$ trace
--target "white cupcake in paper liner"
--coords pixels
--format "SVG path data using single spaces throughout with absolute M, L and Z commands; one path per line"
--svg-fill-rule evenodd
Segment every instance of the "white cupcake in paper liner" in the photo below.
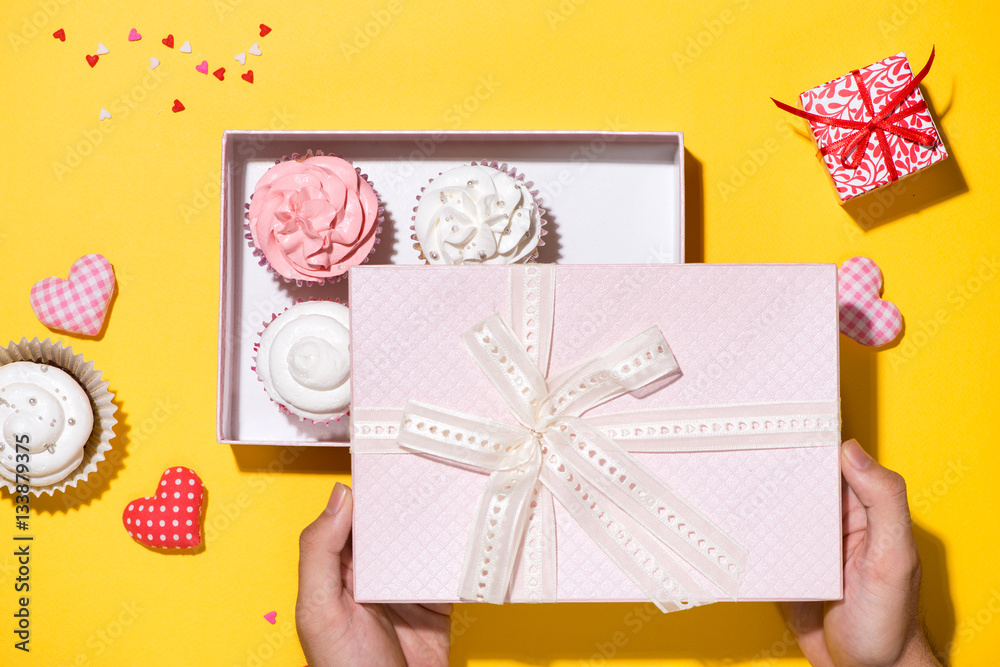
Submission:
M 0 482 L 10 493 L 19 495 L 17 478 L 19 461 L 16 455 L 27 452 L 29 456 L 21 474 L 28 477 L 30 493 L 35 496 L 50 495 L 76 486 L 94 472 L 111 447 L 117 410 L 101 371 L 94 369 L 93 364 L 58 342 L 21 339 L 19 343 L 12 342 L 5 348 L 0 348 L 0 418 L 3 422 L 0 440 Z
M 304 155 L 297 153 L 283 157 L 260 178 L 245 208 L 244 235 L 259 263 L 284 281 L 298 286 L 332 284 L 346 277 L 349 267 L 366 263 L 380 242 L 380 234 L 384 218 L 384 204 L 365 173 L 340 156 L 309 150 Z
M 540 207 L 538 190 L 512 167 L 492 161 L 483 160 L 448 170 L 433 178 L 417 198 L 411 227 L 413 247 L 427 264 L 508 264 L 533 262 L 546 236 L 544 210 Z
M 350 400 L 350 370 L 349 309 L 337 300 L 311 300 L 297 302 L 264 324 L 264 328 L 254 346 L 254 369 L 269 396 L 281 411 L 316 424 L 327 424 L 332 421 L 338 422 L 348 411 Z

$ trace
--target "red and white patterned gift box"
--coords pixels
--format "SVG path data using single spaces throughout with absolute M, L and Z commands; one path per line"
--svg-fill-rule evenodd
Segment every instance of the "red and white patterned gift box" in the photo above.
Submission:
M 806 91 L 800 95 L 802 110 L 774 101 L 779 107 L 807 120 L 842 203 L 910 175 L 947 157 L 946 150 L 919 88 L 919 84 L 930 69 L 934 56 L 933 50 L 924 68 L 915 77 L 904 52 L 900 53 Z

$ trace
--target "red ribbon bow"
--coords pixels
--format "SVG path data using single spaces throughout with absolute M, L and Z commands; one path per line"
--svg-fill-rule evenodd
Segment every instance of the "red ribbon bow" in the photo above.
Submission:
M 925 110 L 927 104 L 922 100 L 897 112 L 892 113 L 917 87 L 927 74 L 933 62 L 935 53 L 932 46 L 932 53 L 922 70 L 902 89 L 887 102 L 883 109 L 876 113 L 870 94 L 864 83 L 859 70 L 851 71 L 866 109 L 871 118 L 866 121 L 855 121 L 814 114 L 788 105 L 770 98 L 779 108 L 810 121 L 853 130 L 851 134 L 836 142 L 820 148 L 820 155 L 838 154 L 841 163 L 845 168 L 854 169 L 860 165 L 872 134 L 876 135 L 892 181 L 898 180 L 898 173 L 891 157 L 886 132 L 924 146 L 933 147 L 938 143 L 937 134 L 922 132 L 897 124 L 901 120 Z

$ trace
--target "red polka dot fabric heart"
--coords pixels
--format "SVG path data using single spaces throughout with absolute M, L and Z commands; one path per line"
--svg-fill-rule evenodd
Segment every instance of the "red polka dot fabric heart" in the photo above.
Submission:
M 36 283 L 31 290 L 30 299 L 33 310 L 40 321 L 47 326 L 56 329 L 91 336 L 96 335 L 101 331 L 115 287 L 115 275 L 111 263 L 100 254 L 90 254 L 79 258 L 71 267 L 68 280 L 55 277 L 46 278 Z
M 838 271 L 839 331 L 861 344 L 876 347 L 885 345 L 895 340 L 902 330 L 902 317 L 896 305 L 880 298 L 883 283 L 881 270 L 874 261 L 866 257 L 855 257 L 844 262 Z
M 146 546 L 156 548 L 190 549 L 199 546 L 202 541 L 201 518 L 205 489 L 200 477 L 191 469 L 183 467 L 170 467 L 161 476 L 156 494 L 131 501 L 123 512 L 123 523 L 130 536 L 137 542 Z

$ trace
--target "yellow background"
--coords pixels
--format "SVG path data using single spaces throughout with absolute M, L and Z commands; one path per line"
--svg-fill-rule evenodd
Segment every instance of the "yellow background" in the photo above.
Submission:
M 298 533 L 320 510 L 334 481 L 349 481 L 346 451 L 222 446 L 215 441 L 220 147 L 224 129 L 606 129 L 684 131 L 687 147 L 688 259 L 718 262 L 840 262 L 858 253 L 874 257 L 886 276 L 885 296 L 899 305 L 906 319 L 905 337 L 893 348 L 876 352 L 842 340 L 844 436 L 856 438 L 907 479 L 924 571 L 923 608 L 932 641 L 958 665 L 993 665 L 1000 650 L 1000 533 L 996 529 L 1000 386 L 1000 234 L 997 230 L 998 9 L 994 3 L 897 0 L 886 3 L 837 1 L 783 7 L 761 0 L 686 3 L 541 0 L 512 3 L 390 1 L 275 3 L 241 0 L 134 3 L 37 0 L 5 3 L 0 22 L 0 325 L 2 342 L 23 336 L 60 338 L 103 368 L 121 407 L 115 459 L 82 494 L 34 502 L 30 657 L 13 650 L 12 550 L 13 508 L 0 527 L 0 665 L 302 665 L 293 623 Z M 634 623 L 648 605 L 460 607 L 456 613 L 453 665 L 639 665 L 804 664 L 772 604 L 722 604 Z M 936 44 L 938 56 L 924 87 L 952 157 L 900 188 L 842 209 L 800 121 L 773 108 L 769 95 L 795 104 L 798 92 L 905 49 L 918 69 Z M 206 551 L 192 556 L 163 556 L 134 544 L 120 524 L 127 501 L 150 493 L 163 469 L 180 463 L 198 470 L 209 488 Z M 120 288 L 105 335 L 97 340 L 50 332 L 34 318 L 27 296 L 35 280 L 65 273 L 76 257 L 100 251 L 115 265 Z M 257 80 L 245 84 L 233 55 L 259 40 L 264 56 L 247 58 Z M 225 83 L 193 71 L 202 58 L 228 70 Z M 189 56 L 159 44 L 167 32 L 195 47 Z M 100 40 L 112 50 L 92 70 L 84 60 Z M 481 76 L 500 84 L 487 98 L 471 104 Z M 144 35 L 137 45 L 125 40 L 132 26 Z M 147 63 L 151 54 L 163 61 L 153 77 Z M 275 29 L 267 38 L 256 35 L 261 21 Z M 187 111 L 170 113 L 173 98 L 181 98 Z M 111 121 L 97 121 L 101 106 L 113 112 Z M 274 627 L 261 616 L 277 609 Z M 62 26 L 66 44 L 50 36 Z

